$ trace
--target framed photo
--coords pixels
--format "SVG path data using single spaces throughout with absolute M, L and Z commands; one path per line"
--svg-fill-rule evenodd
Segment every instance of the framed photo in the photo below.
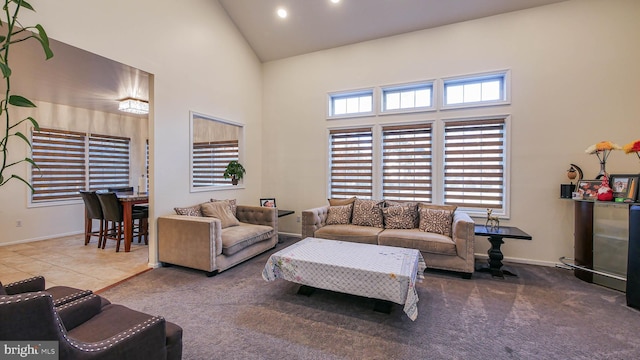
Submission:
M 260 206 L 265 207 L 275 208 L 276 206 L 276 199 L 274 198 L 261 198 L 260 201 Z
M 637 196 L 638 190 L 638 183 L 640 176 L 639 174 L 612 174 L 609 181 L 611 189 L 613 190 L 613 194 L 614 198 L 630 199 L 635 201 Z
M 600 180 L 582 180 L 578 182 L 576 189 L 576 193 L 577 192 L 582 195 L 582 199 L 587 200 L 597 200 L 598 189 L 600 188 L 602 181 Z

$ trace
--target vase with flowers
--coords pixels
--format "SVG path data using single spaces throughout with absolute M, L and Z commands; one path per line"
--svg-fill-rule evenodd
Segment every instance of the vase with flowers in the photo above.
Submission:
M 596 179 L 600 179 L 602 176 L 606 176 L 606 162 L 612 150 L 621 150 L 622 148 L 618 145 L 609 141 L 602 141 L 588 147 L 585 152 L 589 154 L 596 154 L 599 160 L 600 164 L 600 171 L 596 177 Z
M 623 149 L 626 154 L 635 153 L 638 157 L 640 160 L 640 140 L 635 140 L 623 146 Z

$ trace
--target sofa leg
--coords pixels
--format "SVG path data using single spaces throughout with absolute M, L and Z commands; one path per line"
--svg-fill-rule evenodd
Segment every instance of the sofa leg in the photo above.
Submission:
M 473 273 L 462 273 L 462 278 L 465 279 L 471 279 Z
M 205 273 L 207 277 L 212 277 L 218 274 L 218 270 L 213 270 L 215 271 L 207 272 Z

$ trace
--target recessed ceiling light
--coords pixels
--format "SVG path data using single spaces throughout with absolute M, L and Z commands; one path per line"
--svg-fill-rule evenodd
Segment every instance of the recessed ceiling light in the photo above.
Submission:
M 279 8 L 276 13 L 281 18 L 286 18 L 288 14 L 286 9 L 283 8 Z
M 340 2 L 340 0 L 330 0 L 332 3 L 336 4 Z

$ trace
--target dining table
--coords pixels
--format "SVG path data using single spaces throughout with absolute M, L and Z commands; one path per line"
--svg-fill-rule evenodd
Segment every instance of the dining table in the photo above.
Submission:
M 125 252 L 130 252 L 131 245 L 133 238 L 133 223 L 132 214 L 134 205 L 139 204 L 147 204 L 149 198 L 147 193 L 116 193 L 119 200 L 123 207 L 124 236 L 125 248 Z

